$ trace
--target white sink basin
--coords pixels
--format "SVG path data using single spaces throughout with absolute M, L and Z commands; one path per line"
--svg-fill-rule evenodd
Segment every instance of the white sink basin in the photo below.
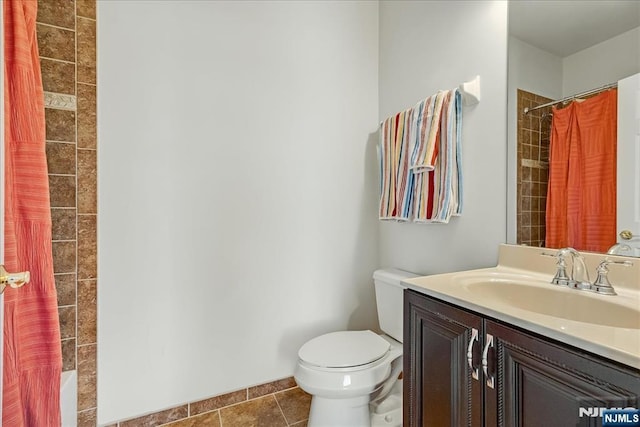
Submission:
M 507 305 L 532 312 L 574 321 L 621 328 L 640 329 L 640 310 L 631 308 L 614 302 L 614 297 L 594 294 L 589 292 L 565 288 L 550 284 L 536 285 L 515 282 L 507 280 L 494 279 L 490 280 L 478 281 L 466 280 L 464 285 L 470 293 L 476 293 L 483 298 L 489 298 Z

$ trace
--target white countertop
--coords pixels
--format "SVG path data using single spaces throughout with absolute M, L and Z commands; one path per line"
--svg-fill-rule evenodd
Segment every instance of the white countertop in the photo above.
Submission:
M 634 265 L 629 268 L 612 266 L 610 276 L 618 296 L 609 296 L 552 285 L 550 281 L 555 273 L 555 259 L 540 256 L 540 252 L 553 252 L 553 250 L 506 245 L 500 247 L 500 261 L 497 267 L 413 278 L 403 281 L 408 288 L 478 313 L 604 357 L 640 370 L 640 316 L 637 326 L 631 328 L 612 326 L 615 322 L 616 311 L 640 310 L 640 259 L 633 259 Z M 500 296 L 479 292 L 468 284 L 479 280 L 526 284 L 530 292 L 540 289 L 541 299 L 550 296 L 558 300 L 566 301 L 568 313 L 579 304 L 600 308 L 599 301 L 605 302 L 598 314 L 604 321 L 591 323 L 587 313 L 578 321 L 554 315 L 549 315 L 520 308 Z M 596 254 L 585 254 L 589 266 L 595 265 L 606 255 Z M 591 268 L 592 281 L 595 275 Z

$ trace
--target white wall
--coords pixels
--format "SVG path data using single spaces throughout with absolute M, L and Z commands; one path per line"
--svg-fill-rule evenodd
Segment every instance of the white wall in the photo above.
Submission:
M 377 169 L 374 134 L 378 124 L 378 5 L 374 2 L 98 2 L 99 148 L 99 261 L 101 281 L 98 298 L 98 422 L 105 423 L 292 375 L 300 344 L 317 334 L 334 330 L 376 327 L 372 274 L 377 265 Z
M 453 218 L 448 225 L 423 225 L 386 222 L 380 224 L 380 257 L 382 266 L 393 266 L 421 273 L 432 273 L 484 266 L 496 265 L 498 244 L 505 242 L 506 206 L 506 161 L 507 139 L 506 135 L 507 69 L 507 3 L 498 1 L 453 2 L 447 1 L 420 2 L 402 1 L 385 1 L 380 3 L 380 120 L 410 106 L 440 89 L 450 89 L 479 74 L 481 78 L 482 101 L 476 106 L 463 108 L 463 131 L 464 212 L 460 218 Z
M 562 96 L 562 91 L 563 83 L 562 79 L 563 67 L 563 58 L 540 49 L 524 42 L 514 37 L 509 37 L 508 59 L 509 69 L 509 100 L 517 101 L 517 89 L 520 89 L 533 92 L 539 95 L 550 98 L 557 98 Z
M 507 201 L 507 238 L 510 243 L 516 243 L 517 187 L 516 183 L 517 171 L 517 90 L 522 89 L 552 99 L 560 99 L 562 95 L 562 69 L 563 65 L 562 58 L 526 43 L 514 37 L 509 36 L 508 57 L 508 158 L 507 163 L 509 179 L 507 181 L 508 194 Z
M 617 81 L 640 72 L 640 27 L 639 27 L 591 47 L 564 58 L 563 63 L 563 96 L 569 96 Z

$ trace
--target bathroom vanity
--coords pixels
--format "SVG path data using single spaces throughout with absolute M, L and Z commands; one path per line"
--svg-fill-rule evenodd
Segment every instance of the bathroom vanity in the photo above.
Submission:
M 619 284 L 617 296 L 611 297 L 555 286 L 549 283 L 554 273 L 554 263 L 547 260 L 541 249 L 501 246 L 499 266 L 494 268 L 422 277 L 406 281 L 404 320 L 404 426 L 583 426 L 601 425 L 600 408 L 640 408 L 640 302 L 635 286 L 640 265 L 612 275 L 612 284 Z M 589 260 L 590 267 L 598 260 Z

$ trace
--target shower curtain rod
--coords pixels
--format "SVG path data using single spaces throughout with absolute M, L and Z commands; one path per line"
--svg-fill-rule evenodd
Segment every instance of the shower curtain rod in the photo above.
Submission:
M 589 95 L 604 91 L 618 86 L 617 82 L 615 83 L 611 83 L 598 88 L 583 92 L 555 101 L 554 101 L 530 108 L 524 108 L 524 115 L 531 111 L 550 106 L 568 101 L 573 100 L 580 97 Z

